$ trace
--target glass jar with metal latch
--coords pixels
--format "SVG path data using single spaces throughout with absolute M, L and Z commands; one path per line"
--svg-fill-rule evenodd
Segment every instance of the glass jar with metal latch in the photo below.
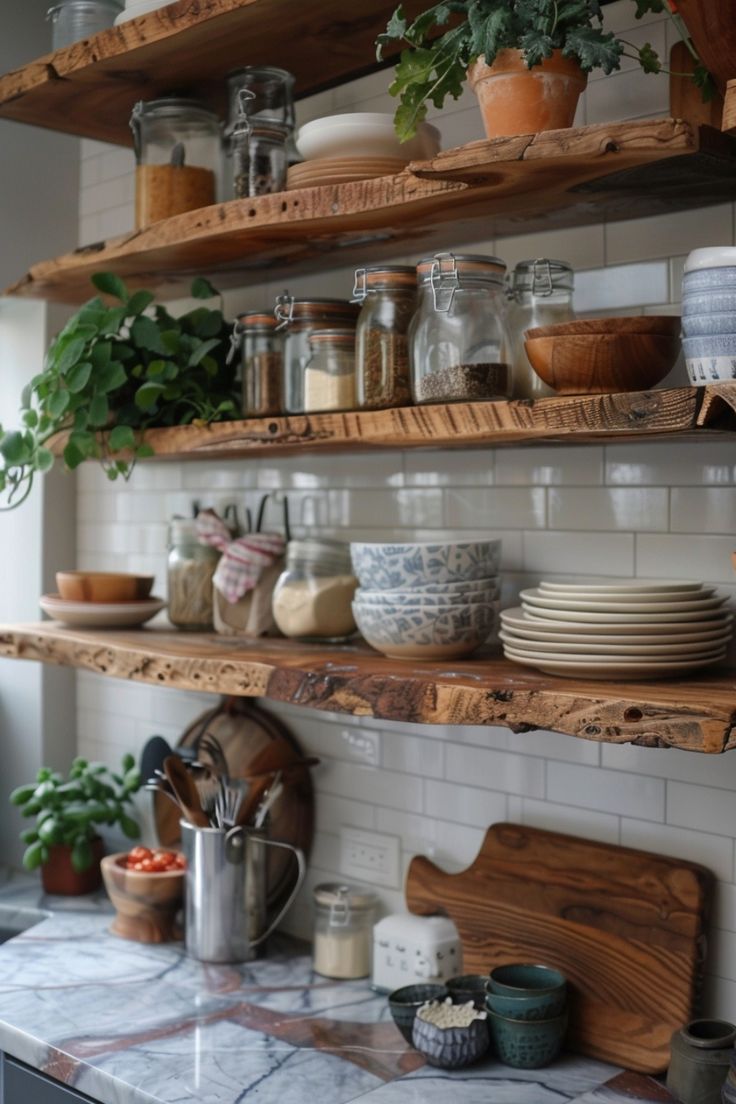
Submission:
M 355 367 L 355 331 L 350 329 L 313 330 L 309 339 L 312 354 L 305 372 L 304 395 L 304 408 L 306 413 L 353 410 L 356 404 Z
M 358 405 L 365 409 L 377 409 L 406 404 L 411 401 L 407 331 L 416 308 L 416 272 L 414 267 L 394 265 L 375 265 L 356 270 L 353 298 L 362 304 L 356 331 L 356 376 Z
M 409 328 L 409 353 L 411 369 L 412 397 L 417 404 L 507 399 L 511 389 L 508 342 L 505 325 L 505 263 L 494 257 L 465 254 L 439 253 L 423 260 L 417 265 L 418 307 Z
M 310 336 L 315 330 L 336 329 L 354 329 L 359 311 L 358 306 L 345 300 L 333 299 L 298 299 L 286 294 L 277 297 L 274 314 L 280 331 L 285 334 L 284 347 L 283 395 L 286 413 L 305 413 L 304 389 L 306 369 L 312 355 Z
M 349 543 L 324 539 L 291 540 L 287 548 L 285 569 L 274 587 L 272 608 L 275 623 L 284 636 L 307 641 L 344 642 L 357 631 L 352 611 L 352 601 L 359 582 L 352 573 Z
M 541 398 L 558 394 L 536 374 L 530 363 L 525 350 L 525 331 L 531 328 L 568 321 L 574 318 L 572 302 L 574 283 L 574 274 L 571 265 L 559 260 L 537 259 L 519 262 L 512 276 L 509 291 L 511 305 L 508 316 L 513 384 L 513 397 L 518 398 Z
M 287 155 L 286 146 L 290 131 L 285 123 L 257 116 L 249 117 L 247 110 L 248 102 L 254 98 L 254 93 L 242 88 L 239 92 L 239 113 L 229 137 L 230 183 L 232 197 L 238 199 L 253 197 L 282 191 L 286 184 Z
M 221 554 L 215 547 L 199 542 L 195 518 L 174 518 L 169 525 L 167 580 L 168 618 L 176 628 L 192 631 L 210 631 L 213 626 L 213 579 Z
M 315 910 L 315 931 L 313 953 L 313 967 L 316 972 L 329 978 L 354 979 L 366 977 L 371 973 L 372 934 L 377 898 L 374 893 L 357 886 L 326 883 L 316 886 L 314 890 Z
M 282 388 L 283 376 L 283 334 L 277 332 L 277 324 L 272 314 L 261 311 L 248 311 L 237 316 L 232 335 L 233 356 L 239 353 L 242 367 L 242 378 L 243 414 L 246 418 L 279 415 L 283 410 Z

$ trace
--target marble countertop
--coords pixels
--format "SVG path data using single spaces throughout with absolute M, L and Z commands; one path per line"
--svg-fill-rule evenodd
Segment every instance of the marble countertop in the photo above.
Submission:
M 27 927 L 24 932 L 0 946 L 0 1049 L 106 1104 L 303 1104 L 314 1100 L 324 1104 L 444 1104 L 449 1096 L 455 1104 L 616 1104 L 670 1099 L 654 1081 L 627 1075 L 607 1064 L 568 1055 L 541 1071 L 516 1071 L 490 1060 L 453 1074 L 430 1067 L 405 1043 L 392 1022 L 385 997 L 374 994 L 366 982 L 334 982 L 313 974 L 308 945 L 280 937 L 272 940 L 267 957 L 241 966 L 211 966 L 188 959 L 180 944 L 153 946 L 124 941 L 108 933 L 109 915 L 105 900 L 43 898 L 36 882 L 9 879 L 0 890 L 0 927 Z

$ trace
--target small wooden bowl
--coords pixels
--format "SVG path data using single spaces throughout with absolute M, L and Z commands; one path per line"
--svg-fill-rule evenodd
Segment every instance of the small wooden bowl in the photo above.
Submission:
M 574 335 L 604 334 L 646 334 L 675 337 L 679 336 L 681 329 L 681 318 L 677 316 L 616 316 L 588 319 L 582 319 L 529 329 L 525 334 L 527 338 L 550 337 L 558 337 Z
M 649 334 L 587 334 L 526 338 L 525 347 L 530 363 L 542 380 L 562 395 L 613 393 L 646 390 L 655 386 L 665 378 L 675 364 L 680 351 L 680 341 L 677 337 Z
M 63 599 L 70 601 L 102 603 L 117 603 L 145 599 L 149 597 L 154 580 L 153 576 L 145 576 L 132 574 L 74 571 L 56 573 L 58 592 Z
M 109 931 L 123 938 L 144 943 L 160 943 L 174 941 L 181 938 L 181 931 L 175 920 L 183 902 L 185 869 L 160 873 L 144 873 L 126 869 L 122 864 L 127 853 L 117 853 L 104 857 L 101 861 L 101 869 L 106 891 L 117 913 Z

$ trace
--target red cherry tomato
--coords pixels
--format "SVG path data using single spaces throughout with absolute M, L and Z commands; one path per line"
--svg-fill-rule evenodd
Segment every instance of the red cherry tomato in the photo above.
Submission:
M 157 849 L 153 850 L 140 846 L 136 846 L 122 859 L 122 865 L 127 869 L 142 873 L 158 873 L 185 870 L 186 862 L 183 856 L 172 851 L 164 849 Z

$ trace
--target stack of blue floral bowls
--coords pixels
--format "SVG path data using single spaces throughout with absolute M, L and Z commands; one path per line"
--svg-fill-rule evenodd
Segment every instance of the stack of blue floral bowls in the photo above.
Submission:
M 691 253 L 686 261 L 683 281 L 682 314 L 683 348 L 690 382 L 695 386 L 736 379 L 736 247 L 725 246 L 697 249 Z

